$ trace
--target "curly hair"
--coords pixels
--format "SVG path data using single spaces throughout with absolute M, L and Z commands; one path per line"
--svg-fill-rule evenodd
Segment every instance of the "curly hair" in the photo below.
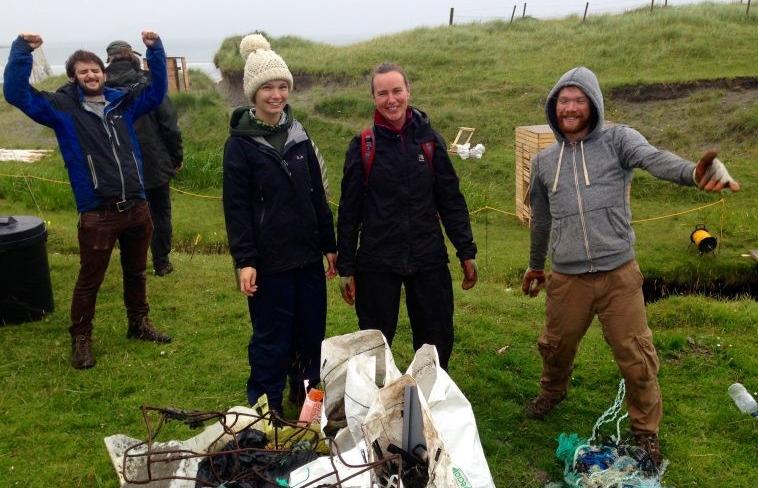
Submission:
M 81 50 L 77 50 L 66 60 L 65 67 L 67 76 L 71 79 L 75 78 L 75 64 L 78 62 L 90 62 L 98 64 L 102 71 L 105 72 L 105 66 L 101 58 L 91 51 Z

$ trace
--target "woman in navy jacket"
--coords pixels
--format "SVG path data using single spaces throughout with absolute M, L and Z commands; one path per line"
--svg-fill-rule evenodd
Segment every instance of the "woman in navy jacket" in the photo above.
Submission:
M 313 385 L 319 382 L 320 345 L 325 335 L 326 305 L 325 277 L 335 276 L 336 247 L 332 214 L 325 196 L 318 159 L 308 136 L 300 123 L 292 117 L 287 101 L 293 82 L 291 72 L 262 35 L 254 34 L 242 39 L 240 51 L 245 58 L 244 91 L 253 106 L 237 108 L 232 115 L 224 156 L 224 210 L 230 249 L 239 272 L 240 290 L 247 296 L 253 331 L 248 350 L 251 373 L 247 383 L 248 402 L 255 404 L 261 395 L 267 394 L 270 409 L 281 415 L 283 391 L 288 373 L 293 381 L 291 387 L 299 387 L 306 379 Z M 324 274 L 323 255 L 327 260 L 327 270 Z

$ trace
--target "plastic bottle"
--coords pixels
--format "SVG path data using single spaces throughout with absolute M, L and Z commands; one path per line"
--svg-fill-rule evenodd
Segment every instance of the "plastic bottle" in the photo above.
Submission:
M 758 404 L 756 401 L 741 383 L 734 383 L 728 388 L 728 392 L 738 409 L 743 413 L 758 417 Z
M 308 392 L 299 417 L 299 423 L 308 424 L 314 422 L 318 422 L 320 419 L 322 404 L 324 396 L 324 392 L 315 388 L 311 388 Z

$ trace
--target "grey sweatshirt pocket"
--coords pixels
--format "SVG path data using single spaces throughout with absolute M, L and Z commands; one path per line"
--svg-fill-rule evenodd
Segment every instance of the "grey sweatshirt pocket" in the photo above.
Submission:
M 615 207 L 605 207 L 586 213 L 586 220 L 588 224 L 589 241 L 592 254 L 596 258 L 600 258 L 616 254 L 622 253 L 630 249 L 631 245 L 630 234 L 627 228 L 626 220 L 622 213 L 622 209 Z
M 566 216 L 560 219 L 553 219 L 553 226 L 551 230 L 551 239 L 552 261 L 558 264 L 569 264 L 583 262 L 587 262 L 589 258 L 585 246 L 584 233 L 586 228 L 586 236 L 592 260 L 623 253 L 629 250 L 632 246 L 631 233 L 626 223 L 626 218 L 621 208 L 613 207 L 602 207 L 584 213 L 585 227 L 582 226 L 580 215 L 576 214 Z

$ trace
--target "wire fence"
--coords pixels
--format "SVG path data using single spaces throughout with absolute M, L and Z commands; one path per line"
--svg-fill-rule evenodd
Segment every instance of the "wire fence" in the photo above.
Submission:
M 537 0 L 530 2 L 517 2 L 510 4 L 504 4 L 503 9 L 458 9 L 451 7 L 449 11 L 449 25 L 501 20 L 512 22 L 520 18 L 530 17 L 543 19 L 563 17 L 574 15 L 581 15 L 583 22 L 589 16 L 623 12 L 647 8 L 653 13 L 656 9 L 695 3 L 703 3 L 684 0 L 614 0 L 568 0 L 564 1 L 546 0 Z M 716 0 L 715 3 L 744 5 L 747 15 L 749 15 L 752 0 Z

